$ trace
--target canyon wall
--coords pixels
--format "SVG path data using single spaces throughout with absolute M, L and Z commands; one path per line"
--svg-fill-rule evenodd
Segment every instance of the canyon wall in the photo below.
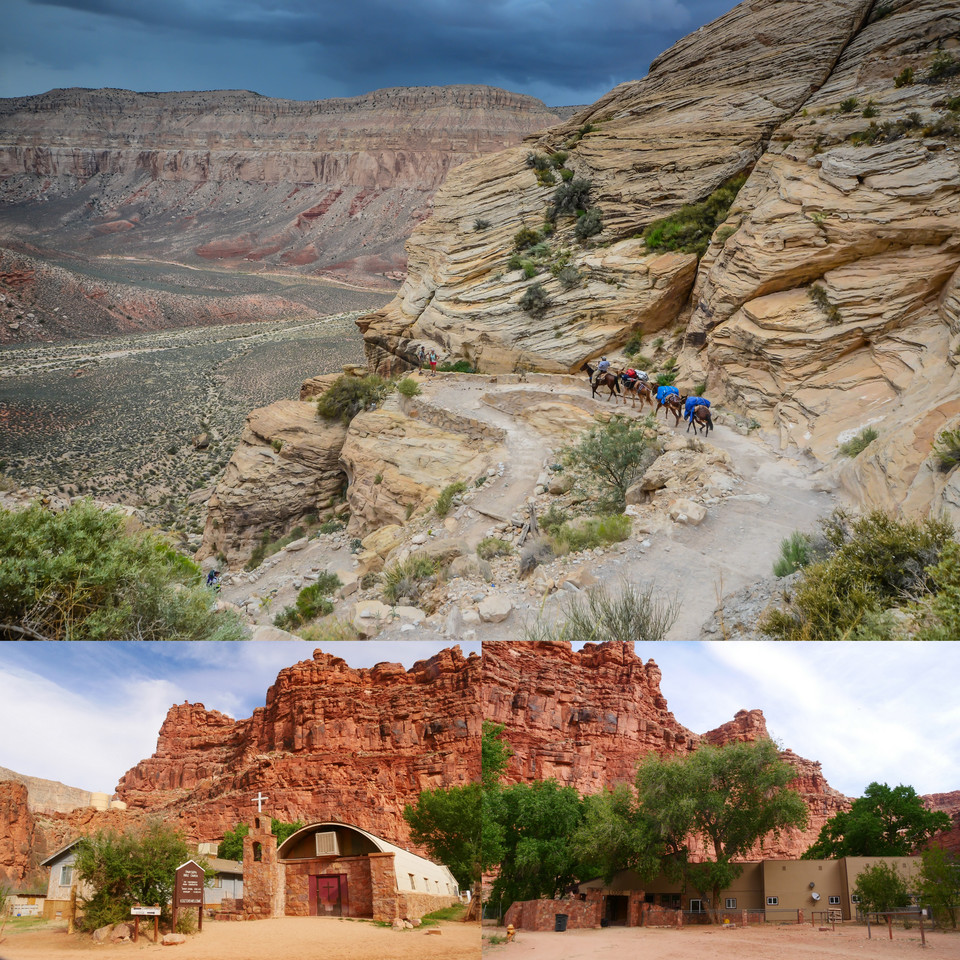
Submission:
M 960 471 L 942 472 L 930 449 L 942 430 L 960 426 L 960 386 L 954 358 L 960 326 L 960 8 L 935 0 L 744 2 L 657 57 L 645 79 L 621 85 L 590 107 L 525 144 L 454 170 L 435 199 L 433 215 L 416 229 L 408 244 L 409 274 L 393 303 L 359 320 L 370 368 L 390 371 L 407 366 L 417 343 L 425 338 L 491 372 L 519 369 L 573 371 L 590 358 L 617 350 L 635 333 L 662 335 L 669 343 L 652 365 L 678 360 L 676 382 L 684 392 L 703 382 L 708 397 L 758 424 L 776 443 L 825 463 L 854 498 L 873 506 L 942 511 L 960 521 Z M 703 255 L 647 247 L 641 235 L 653 222 L 702 201 L 738 173 L 747 178 Z M 579 216 L 560 214 L 544 228 L 558 188 L 526 162 L 531 151 L 563 161 L 562 174 L 590 183 L 588 204 L 598 211 L 602 230 L 578 239 Z M 838 445 L 870 425 L 880 437 L 852 462 L 840 454 Z M 538 232 L 539 246 L 518 251 L 514 239 L 522 228 Z M 538 283 L 540 303 L 520 300 Z
M 588 644 L 575 652 L 567 642 L 484 642 L 483 657 L 483 717 L 504 726 L 503 738 L 514 751 L 504 781 L 513 783 L 552 778 L 583 793 L 596 793 L 616 783 L 633 783 L 637 762 L 647 754 L 667 755 L 688 753 L 705 744 L 720 746 L 731 742 L 752 741 L 769 736 L 762 710 L 740 710 L 732 721 L 700 736 L 677 722 L 660 690 L 661 671 L 652 659 L 644 663 L 627 643 Z M 816 838 L 823 824 L 838 812 L 849 807 L 850 800 L 828 785 L 818 762 L 807 760 L 786 749 L 781 755 L 797 772 L 790 786 L 801 794 L 810 812 L 806 830 L 788 830 L 777 840 L 764 844 L 764 857 L 798 857 Z
M 262 706 L 249 718 L 237 721 L 197 703 L 172 706 L 160 730 L 156 753 L 123 775 L 116 794 L 133 809 L 173 815 L 193 840 L 216 840 L 239 822 L 248 822 L 256 808 L 253 799 L 260 791 L 269 798 L 264 811 L 284 821 L 334 820 L 353 824 L 404 846 L 410 846 L 409 830 L 402 816 L 404 805 L 415 801 L 420 791 L 466 783 L 479 775 L 480 712 L 479 707 L 480 657 L 465 658 L 455 646 L 405 670 L 401 664 L 382 663 L 371 669 L 351 669 L 341 658 L 317 650 L 311 658 L 280 671 Z
M 103 276 L 123 281 L 122 263 L 132 259 L 202 268 L 208 285 L 218 285 L 217 273 L 283 273 L 389 291 L 395 289 L 405 270 L 404 241 L 415 224 L 429 215 L 433 194 L 451 169 L 466 161 L 512 145 L 561 118 L 533 98 L 490 87 L 464 86 L 382 89 L 360 97 L 305 102 L 273 99 L 245 91 L 138 93 L 122 90 L 60 89 L 36 96 L 0 100 L 0 244 L 25 255 L 66 262 L 74 256 Z M 161 278 L 158 292 L 169 298 L 192 284 L 189 277 Z M 131 296 L 149 299 L 150 278 L 133 278 Z M 246 317 L 270 304 L 233 304 Z M 39 333 L 24 323 L 13 340 Z M 141 308 L 135 301 L 127 312 L 136 316 Z M 53 316 L 43 334 L 57 330 Z M 287 299 L 298 300 L 295 284 Z

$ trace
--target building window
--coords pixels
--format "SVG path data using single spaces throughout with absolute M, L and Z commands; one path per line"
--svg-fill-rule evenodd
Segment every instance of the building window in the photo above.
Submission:
M 410 886 L 411 890 L 416 890 L 416 882 L 414 874 L 407 874 L 410 882 Z
M 767 906 L 777 906 L 779 903 L 779 898 L 776 896 L 766 896 L 766 902 Z
M 689 903 L 689 908 L 690 912 L 696 913 L 700 913 L 704 911 L 703 902 L 701 899 L 691 899 Z
M 63 864 L 60 868 L 60 875 L 59 886 L 71 886 L 72 882 L 73 866 L 72 864 Z
M 828 896 L 828 903 L 831 905 L 840 905 L 842 899 L 838 896 Z
M 737 905 L 737 898 L 725 898 L 725 909 L 731 910 L 736 909 Z
M 253 858 L 255 862 L 262 862 L 262 844 L 259 842 L 254 842 L 252 849 L 253 854 Z
M 858 895 L 855 894 L 851 896 L 851 902 L 854 904 L 858 904 L 860 903 L 860 899 Z

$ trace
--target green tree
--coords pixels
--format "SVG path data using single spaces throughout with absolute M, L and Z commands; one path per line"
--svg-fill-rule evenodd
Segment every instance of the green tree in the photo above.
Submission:
M 573 477 L 575 485 L 582 494 L 596 498 L 598 511 L 624 511 L 627 489 L 641 477 L 656 456 L 655 431 L 651 417 L 640 423 L 614 416 L 607 424 L 595 426 L 580 438 L 579 442 L 562 450 L 562 461 Z
M 187 844 L 183 834 L 157 819 L 150 819 L 146 823 L 122 833 L 103 831 L 81 840 L 76 849 L 75 869 L 79 880 L 93 889 L 94 893 L 82 901 L 84 930 L 93 930 L 103 925 L 127 919 L 132 904 L 161 904 L 165 917 L 173 892 L 176 868 L 191 858 L 206 867 Z
M 901 785 L 891 788 L 887 785 L 874 782 L 868 786 L 863 796 L 854 801 L 849 811 L 838 813 L 823 826 L 816 841 L 803 855 L 803 859 L 824 859 L 851 856 L 906 856 L 914 852 L 936 833 L 951 826 L 948 814 L 928 810 L 912 787 Z
M 895 866 L 882 860 L 860 873 L 854 886 L 854 894 L 859 898 L 860 910 L 865 913 L 882 912 L 897 910 L 909 906 L 910 898 L 905 879 Z
M 218 858 L 238 861 L 243 861 L 243 841 L 249 832 L 249 825 L 245 823 L 238 823 L 232 831 L 227 831 L 218 847 L 217 854 Z M 294 822 L 284 822 L 271 817 L 271 831 L 277 838 L 278 847 L 291 835 L 304 826 L 303 820 L 298 820 Z
M 363 410 L 375 408 L 386 397 L 392 385 L 375 374 L 371 374 L 361 378 L 344 374 L 338 377 L 328 389 L 317 398 L 317 409 L 320 416 L 326 419 L 338 419 L 344 424 L 349 424 L 352 419 Z
M 582 814 L 581 798 L 573 788 L 561 786 L 553 779 L 506 787 L 500 793 L 496 813 L 503 835 L 499 873 L 493 885 L 492 898 L 506 907 L 514 901 L 556 896 L 577 877 L 577 855 L 571 840 L 579 825 Z
M 662 863 L 668 874 L 684 876 L 700 893 L 712 893 L 711 905 L 717 906 L 721 890 L 740 875 L 743 866 L 733 861 L 745 857 L 755 844 L 790 827 L 805 827 L 808 811 L 800 795 L 786 786 L 796 776 L 793 766 L 780 759 L 776 745 L 769 738 L 752 743 L 735 743 L 720 747 L 702 747 L 690 755 L 669 757 L 649 756 L 639 763 L 636 780 L 639 812 L 649 819 L 664 846 Z M 698 863 L 691 862 L 687 841 L 689 835 L 699 839 L 712 859 Z
M 920 875 L 920 893 L 923 903 L 929 905 L 938 921 L 945 926 L 948 922 L 953 929 L 957 929 L 958 913 L 960 909 L 960 857 L 945 850 L 936 844 L 923 851 Z
M 56 514 L 38 503 L 22 511 L 0 510 L 0 541 L 4 546 L 0 564 L 0 639 L 100 640 L 231 640 L 243 638 L 244 629 L 236 615 L 214 609 L 215 595 L 204 586 L 200 568 L 157 534 L 147 532 L 131 535 L 124 532 L 125 517 L 115 510 L 104 511 L 89 501 L 79 502 Z

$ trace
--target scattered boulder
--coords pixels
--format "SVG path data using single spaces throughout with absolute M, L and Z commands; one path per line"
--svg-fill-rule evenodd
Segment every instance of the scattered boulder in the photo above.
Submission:
M 204 431 L 203 433 L 196 435 L 192 438 L 192 444 L 196 450 L 205 450 L 209 448 L 210 442 L 210 434 Z
M 109 938 L 113 928 L 112 923 L 93 930 L 92 937 L 93 941 L 99 943 L 105 942 Z
M 706 518 L 707 510 L 703 505 L 687 499 L 680 498 L 671 502 L 668 508 L 669 515 L 675 522 L 693 525 L 698 525 Z
M 492 581 L 493 573 L 489 562 L 474 555 L 463 555 L 454 558 L 450 565 L 448 573 L 449 578 L 461 577 L 471 579 L 481 579 L 487 582 Z
M 513 609 L 513 604 L 510 599 L 502 595 L 495 594 L 485 598 L 478 604 L 478 611 L 481 621 L 491 623 L 498 623 L 504 621 L 509 616 Z
M 450 564 L 455 558 L 465 554 L 464 545 L 458 540 L 452 539 L 433 540 L 420 547 L 413 554 L 417 556 L 425 556 L 442 565 Z
M 187 942 L 187 938 L 184 934 L 174 933 L 165 934 L 160 943 L 165 946 L 170 945 L 180 945 Z
M 110 935 L 111 942 L 118 942 L 130 940 L 133 934 L 132 927 L 126 923 L 120 923 L 115 926 Z

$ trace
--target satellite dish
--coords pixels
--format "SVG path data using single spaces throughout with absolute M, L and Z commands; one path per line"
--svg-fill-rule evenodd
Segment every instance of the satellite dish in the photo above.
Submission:
M 813 892 L 811 895 L 813 900 L 816 902 L 820 900 L 820 894 L 817 892 Z

